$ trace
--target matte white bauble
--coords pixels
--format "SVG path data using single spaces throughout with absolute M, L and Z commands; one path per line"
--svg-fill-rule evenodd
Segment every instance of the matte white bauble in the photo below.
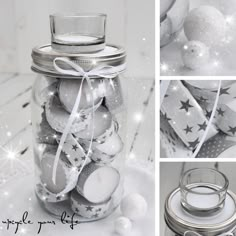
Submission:
M 122 200 L 121 205 L 121 211 L 124 216 L 132 220 L 136 220 L 141 218 L 145 216 L 147 211 L 147 202 L 140 194 L 134 193 L 127 196 Z
M 215 8 L 211 6 L 200 6 L 200 7 L 193 9 L 189 14 L 185 20 L 184 25 L 184 30 L 185 34 L 188 39 L 189 40 L 193 40 L 202 42 L 209 46 L 218 44 L 221 42 L 225 35 L 226 29 L 226 23 L 225 19 L 223 15 L 220 11 Z
M 131 232 L 132 228 L 132 222 L 126 217 L 120 217 L 116 219 L 114 223 L 114 228 L 115 232 L 119 234 L 120 235 L 127 235 Z

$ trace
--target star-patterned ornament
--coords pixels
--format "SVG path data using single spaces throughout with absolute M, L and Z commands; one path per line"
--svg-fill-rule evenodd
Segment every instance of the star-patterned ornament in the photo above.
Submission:
M 229 126 L 229 128 L 228 132 L 231 132 L 234 136 L 236 132 L 236 126 L 234 127 Z
M 192 130 L 194 128 L 187 125 L 187 127 L 183 130 L 187 133 L 185 134 L 192 133 Z
M 223 95 L 229 95 L 228 90 L 231 88 L 229 87 L 227 88 L 221 88 L 220 91 L 220 96 Z M 215 91 L 211 91 L 216 93 L 219 91 L 217 90 L 213 90 Z
M 196 140 L 192 142 L 187 142 L 189 143 L 189 147 L 193 149 L 197 148 L 196 147 L 199 143 L 199 138 L 196 139 Z
M 182 105 L 180 108 L 180 110 L 184 109 L 187 113 L 188 112 L 190 108 L 194 107 L 190 104 L 189 98 L 186 102 L 182 101 L 180 101 Z
M 201 130 L 205 131 L 207 127 L 206 121 L 204 121 L 203 124 L 198 124 L 199 128 L 198 132 L 199 131 Z
M 225 110 L 224 112 L 220 107 L 218 110 L 217 108 L 218 115 L 223 117 L 224 115 Z

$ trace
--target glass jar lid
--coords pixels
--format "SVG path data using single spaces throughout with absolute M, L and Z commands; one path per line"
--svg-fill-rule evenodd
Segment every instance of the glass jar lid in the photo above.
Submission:
M 58 72 L 54 67 L 53 63 L 56 58 L 66 58 L 71 61 L 82 67 L 84 71 L 88 71 L 98 66 L 105 66 L 116 67 L 116 71 L 120 73 L 124 71 L 125 67 L 125 63 L 126 55 L 124 48 L 114 45 L 107 45 L 104 50 L 94 53 L 83 53 L 77 54 L 63 53 L 55 51 L 50 45 L 44 45 L 37 47 L 33 48 L 32 53 L 32 58 L 33 60 L 31 68 L 35 72 L 54 77 L 65 77 L 71 78 L 75 77 L 71 75 L 64 75 Z M 67 69 L 71 69 L 71 67 L 63 63 L 59 66 L 65 70 Z
M 181 205 L 181 193 L 180 188 L 178 188 L 169 194 L 166 200 L 165 205 L 165 220 L 169 228 L 178 235 L 184 235 L 187 231 L 195 232 L 203 236 L 216 236 L 225 233 L 230 232 L 236 225 L 236 196 L 232 191 L 228 190 L 226 195 L 225 204 L 222 210 L 216 215 L 203 217 L 199 217 L 192 215 L 185 211 Z

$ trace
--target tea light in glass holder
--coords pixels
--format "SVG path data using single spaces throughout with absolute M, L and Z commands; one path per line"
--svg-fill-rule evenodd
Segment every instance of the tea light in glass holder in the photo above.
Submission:
M 223 208 L 228 187 L 229 182 L 226 176 L 217 170 L 205 168 L 201 168 L 199 169 L 192 169 L 188 171 L 183 174 L 180 180 L 181 204 L 184 209 L 191 214 L 198 216 L 209 216 L 217 213 Z
M 54 50 L 66 53 L 85 53 L 96 52 L 105 49 L 105 40 L 106 18 L 106 14 L 78 14 L 68 15 L 58 14 L 50 15 L 51 35 L 52 47 Z

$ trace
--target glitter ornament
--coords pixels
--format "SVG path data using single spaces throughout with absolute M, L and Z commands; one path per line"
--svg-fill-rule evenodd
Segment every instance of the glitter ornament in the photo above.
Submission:
M 189 40 L 193 40 L 200 41 L 205 44 L 210 46 L 211 45 L 215 45 L 219 44 L 225 35 L 226 29 L 226 24 L 225 19 L 223 15 L 220 11 L 213 7 L 209 6 L 201 6 L 197 8 L 192 10 L 187 17 L 184 23 L 184 30 L 185 34 L 188 39 Z
M 188 41 L 183 47 L 181 51 L 182 59 L 185 66 L 190 69 L 194 70 L 200 68 L 208 63 L 209 59 L 209 48 L 204 44 L 198 41 Z
M 145 215 L 147 211 L 147 202 L 140 194 L 134 193 L 127 196 L 122 200 L 121 205 L 121 211 L 125 217 L 127 217 L 131 220 L 135 220 L 139 219 Z
M 130 233 L 132 229 L 132 223 L 129 218 L 124 217 L 120 217 L 116 219 L 114 223 L 114 228 L 116 233 L 120 235 L 128 235 L 128 233 Z

